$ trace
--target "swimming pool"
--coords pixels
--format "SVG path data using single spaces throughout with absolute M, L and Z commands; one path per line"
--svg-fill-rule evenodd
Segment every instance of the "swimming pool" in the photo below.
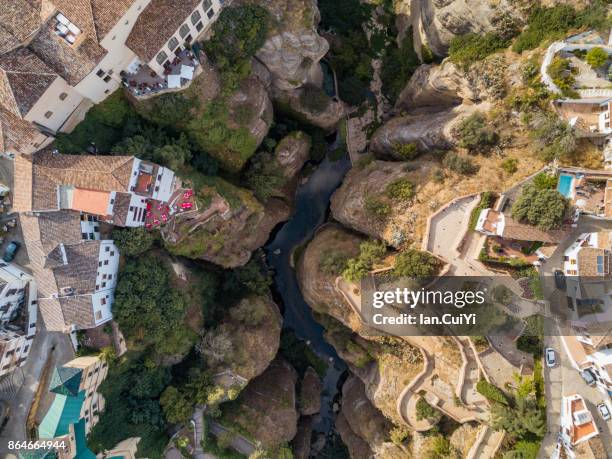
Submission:
M 573 183 L 573 176 L 566 174 L 560 174 L 557 188 L 558 192 L 567 198 L 571 198 L 573 190 L 572 181 Z

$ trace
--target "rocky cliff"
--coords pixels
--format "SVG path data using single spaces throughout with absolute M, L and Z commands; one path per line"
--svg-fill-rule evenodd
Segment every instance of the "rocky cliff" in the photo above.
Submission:
M 320 20 L 320 16 L 316 0 L 267 0 L 262 2 L 256 2 L 271 13 L 273 20 L 266 41 L 256 56 L 269 70 L 272 76 L 273 85 L 277 88 L 283 90 L 295 89 L 308 82 L 320 83 L 322 77 L 319 62 L 330 48 L 328 42 L 318 34 L 316 28 Z
M 296 398 L 295 387 L 298 377 L 296 372 L 290 364 L 283 360 L 277 359 L 259 376 L 252 380 L 235 401 L 223 404 L 221 424 L 236 427 L 241 433 L 245 433 L 251 441 L 259 442 L 264 449 L 272 450 L 290 441 L 295 437 L 297 430 L 298 413 L 296 407 Z
M 273 360 L 278 350 L 282 320 L 278 306 L 273 302 L 269 296 L 256 296 L 252 295 L 243 299 L 236 305 L 232 307 L 226 317 L 213 334 L 226 336 L 230 342 L 229 349 L 222 360 L 213 359 L 205 355 L 209 366 L 216 374 L 227 370 L 245 379 L 250 380 L 261 374 Z
M 321 380 L 316 372 L 312 367 L 308 367 L 302 379 L 300 390 L 299 403 L 299 407 L 300 413 L 305 416 L 313 415 L 319 412 L 321 407 L 321 394 L 323 387 Z
M 238 267 L 247 263 L 251 256 L 252 251 L 262 246 L 268 238 L 271 231 L 278 223 L 287 219 L 290 212 L 289 205 L 278 199 L 269 199 L 265 206 L 258 202 L 250 191 L 235 186 L 215 177 L 209 177 L 204 185 L 197 190 L 200 209 L 196 212 L 183 215 L 172 225 L 163 228 L 163 235 L 167 249 L 174 254 L 209 261 L 226 268 Z

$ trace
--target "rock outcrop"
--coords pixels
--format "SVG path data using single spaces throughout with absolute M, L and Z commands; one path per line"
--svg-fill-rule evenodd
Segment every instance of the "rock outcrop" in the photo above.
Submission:
M 319 112 L 315 112 L 304 106 L 301 101 L 301 95 L 305 88 L 286 91 L 275 89 L 273 92 L 273 98 L 276 109 L 282 113 L 285 113 L 307 124 L 312 124 L 328 131 L 332 131 L 337 127 L 338 123 L 346 114 L 346 108 L 343 102 L 335 100 L 331 100 L 325 109 Z
M 336 426 L 340 433 L 343 441 L 347 446 L 352 458 L 369 458 L 373 456 L 389 458 L 397 458 L 406 457 L 407 452 L 395 445 L 389 442 L 389 432 L 393 426 L 371 402 L 366 395 L 364 384 L 359 378 L 351 375 L 342 386 L 342 407 L 336 422 Z
M 437 55 L 442 56 L 446 54 L 450 43 L 454 37 L 471 32 L 481 34 L 491 31 L 506 32 L 508 28 L 515 27 L 522 22 L 524 14 L 519 3 L 511 0 L 502 0 L 494 3 L 487 0 L 402 0 L 403 4 L 410 4 L 411 22 L 415 35 L 415 47 L 419 53 L 421 44 L 425 44 Z
M 316 28 L 320 20 L 320 15 L 316 0 L 268 0 L 264 2 L 257 2 L 271 13 L 273 19 L 266 41 L 256 56 L 269 70 L 272 76 L 273 84 L 277 89 L 286 90 L 295 89 L 308 82 L 320 83 L 322 77 L 319 62 L 329 50 L 329 45 L 325 39 L 318 34 Z
M 297 188 L 299 173 L 308 159 L 310 158 L 311 140 L 310 136 L 301 131 L 295 131 L 290 133 L 282 139 L 275 148 L 273 160 L 277 163 L 285 179 L 285 183 L 278 189 L 274 191 L 273 196 L 280 198 L 291 205 L 293 204 L 295 192 Z
M 211 332 L 215 336 L 225 336 L 231 344 L 221 362 L 218 358 L 212 358 L 204 353 L 210 368 L 213 368 L 216 374 L 228 370 L 233 374 L 238 375 L 245 379 L 250 380 L 264 372 L 274 358 L 278 350 L 282 323 L 282 318 L 278 307 L 269 296 L 257 296 L 251 295 L 241 300 L 237 305 L 233 306 L 218 328 Z
M 162 233 L 164 237 L 166 248 L 172 253 L 190 258 L 206 260 L 226 268 L 233 268 L 246 264 L 250 258 L 253 251 L 264 244 L 275 226 L 289 217 L 290 207 L 280 199 L 269 199 L 264 206 L 256 200 L 251 192 L 234 186 L 217 177 L 210 177 L 207 185 L 198 190 L 198 197 L 202 207 L 198 212 L 177 217 L 175 224 L 164 227 Z
M 303 416 L 313 415 L 319 412 L 321 408 L 321 394 L 323 387 L 321 380 L 316 372 L 312 367 L 308 367 L 303 377 L 301 384 L 299 402 L 299 411 Z
M 415 215 L 409 211 L 414 200 L 399 202 L 389 199 L 386 195 L 386 189 L 388 185 L 399 180 L 407 180 L 417 184 L 420 176 L 427 172 L 418 167 L 413 170 L 407 170 L 400 164 L 394 162 L 380 161 L 374 161 L 363 167 L 355 167 L 348 173 L 342 185 L 333 195 L 331 201 L 331 210 L 334 218 L 347 227 L 353 229 L 371 237 L 385 240 L 389 246 L 399 247 L 413 239 Z M 388 205 L 388 214 L 385 219 L 372 214 L 372 202 L 380 202 L 377 206 Z M 418 194 L 418 189 L 415 185 L 415 194 Z
M 297 430 L 298 414 L 296 406 L 296 398 L 295 387 L 298 377 L 296 372 L 290 364 L 283 360 L 277 359 L 260 375 L 251 381 L 237 400 L 226 406 L 222 405 L 224 420 L 227 424 L 239 426 L 241 432 L 245 432 L 250 439 L 260 443 L 263 449 L 273 449 L 291 441 L 295 437 Z

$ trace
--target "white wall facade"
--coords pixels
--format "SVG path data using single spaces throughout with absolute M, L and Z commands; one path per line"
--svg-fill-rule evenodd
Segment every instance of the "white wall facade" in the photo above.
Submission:
M 11 372 L 25 363 L 26 358 L 29 353 L 30 347 L 34 337 L 28 338 L 25 334 L 3 328 L 0 332 L 0 349 L 4 349 L 3 350 L 0 356 L 0 377 Z
M 114 292 L 117 282 L 117 275 L 119 268 L 119 260 L 120 256 L 119 251 L 113 241 L 107 240 L 101 241 L 98 262 L 98 268 L 96 278 L 96 288 L 95 292 L 92 296 L 92 302 L 95 325 L 97 326 L 112 319 L 112 304 L 114 300 Z
M 0 291 L 0 324 L 5 324 L 11 320 L 19 308 L 25 301 L 25 290 L 28 283 L 32 278 L 15 265 L 0 262 L 0 277 L 6 284 Z
M 83 96 L 72 87 L 62 78 L 58 76 L 37 101 L 24 118 L 27 121 L 38 124 L 54 132 L 58 131 L 64 123 L 83 100 Z
M 125 45 L 127 39 L 139 15 L 151 0 L 136 0 L 123 16 L 108 33 L 99 44 L 107 51 L 106 55 L 91 73 L 74 87 L 81 94 L 96 103 L 102 102 L 108 95 L 116 90 L 121 84 L 120 72 L 125 69 L 136 59 L 136 55 Z
M 217 18 L 221 10 L 221 6 L 218 0 L 203 0 L 185 19 L 165 45 L 161 48 L 153 59 L 146 64 L 159 75 L 163 75 L 164 70 L 163 63 L 174 56 L 175 49 L 170 49 L 168 45 L 173 37 L 177 39 L 181 48 L 185 49 L 185 37 L 191 35 L 192 38 L 191 43 L 195 42 L 200 36 L 204 34 L 209 27 Z M 183 38 L 180 33 L 180 30 L 183 25 L 189 26 L 189 32 Z M 162 61 L 158 63 L 158 57 L 162 51 L 168 56 Z M 194 23 L 191 18 L 196 12 L 200 14 L 199 20 Z M 201 30 L 198 31 L 196 26 L 201 22 L 202 26 Z

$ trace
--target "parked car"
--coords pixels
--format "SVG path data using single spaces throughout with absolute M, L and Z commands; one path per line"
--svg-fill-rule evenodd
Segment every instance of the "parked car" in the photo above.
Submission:
M 566 289 L 566 281 L 565 276 L 563 272 L 559 270 L 555 270 L 554 272 L 555 282 L 556 287 L 561 290 L 565 291 Z
M 550 348 L 546 348 L 545 351 L 545 359 L 547 367 L 551 368 L 555 366 L 556 364 L 556 358 L 554 349 Z
M 607 405 L 603 403 L 600 404 L 596 406 L 603 419 L 606 421 L 611 420 L 612 416 L 609 409 Z
M 588 369 L 587 369 L 579 373 L 583 376 L 582 377 L 589 386 L 593 386 L 596 382 L 595 378 L 592 372 Z
M 8 263 L 12 261 L 15 257 L 17 252 L 19 249 L 21 245 L 19 242 L 15 241 L 11 241 L 5 249 L 3 257 L 3 261 Z

